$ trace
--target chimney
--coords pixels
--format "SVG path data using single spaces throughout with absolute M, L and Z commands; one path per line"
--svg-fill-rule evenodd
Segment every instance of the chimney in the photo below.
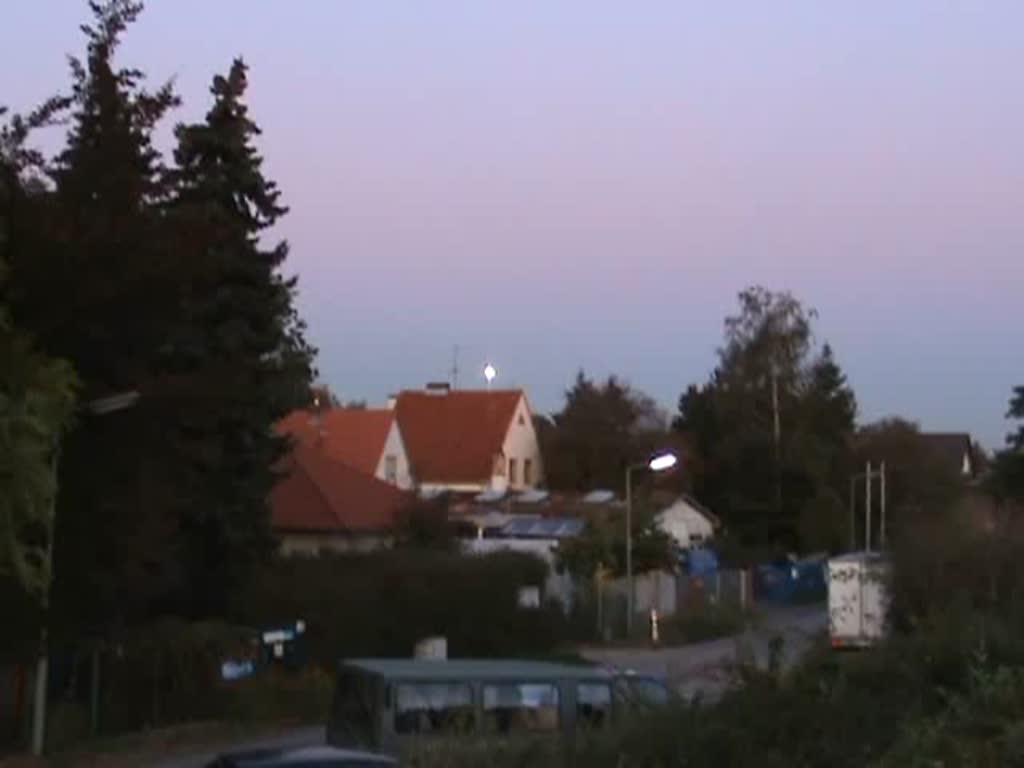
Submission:
M 389 410 L 394 410 L 397 404 L 397 394 L 392 393 L 387 396 L 386 403 L 386 408 Z

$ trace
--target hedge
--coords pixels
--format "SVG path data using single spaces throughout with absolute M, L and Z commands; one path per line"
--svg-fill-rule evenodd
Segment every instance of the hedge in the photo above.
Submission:
M 528 610 L 518 607 L 519 588 L 544 584 L 547 564 L 533 556 L 516 553 L 469 556 L 430 551 L 402 550 L 373 553 L 278 559 L 236 596 L 232 619 L 237 623 L 257 627 L 274 626 L 302 620 L 306 623 L 306 647 L 310 661 L 329 667 L 344 657 L 375 656 L 410 656 L 416 642 L 428 636 L 445 635 L 451 656 L 543 655 L 556 648 L 565 629 L 561 612 L 554 604 Z

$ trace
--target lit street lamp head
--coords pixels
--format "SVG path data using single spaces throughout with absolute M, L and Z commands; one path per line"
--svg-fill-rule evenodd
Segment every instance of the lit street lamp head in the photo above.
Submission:
M 651 471 L 658 472 L 673 468 L 678 462 L 676 455 L 672 453 L 663 453 L 655 456 L 648 462 L 648 467 Z
M 492 382 L 495 377 L 496 379 L 497 372 L 495 368 L 492 364 L 488 363 L 483 370 L 483 374 L 488 384 Z

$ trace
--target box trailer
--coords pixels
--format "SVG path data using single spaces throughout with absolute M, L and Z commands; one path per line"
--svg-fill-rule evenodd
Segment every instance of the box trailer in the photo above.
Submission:
M 885 637 L 888 630 L 888 624 L 891 566 L 888 557 L 879 553 L 857 552 L 830 559 L 828 565 L 828 604 L 830 641 L 834 648 L 862 648 L 871 646 Z

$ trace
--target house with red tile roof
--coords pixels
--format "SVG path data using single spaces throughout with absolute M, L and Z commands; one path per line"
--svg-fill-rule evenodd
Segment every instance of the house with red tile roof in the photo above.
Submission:
M 334 407 L 293 412 L 278 424 L 278 433 L 291 436 L 298 444 L 317 447 L 330 458 L 404 490 L 413 488 L 415 484 L 410 471 L 410 465 L 404 442 L 393 409 L 346 408 Z
M 357 469 L 335 460 L 314 445 L 297 444 L 279 467 L 280 477 L 270 496 L 272 528 L 280 540 L 280 552 L 285 555 L 303 554 L 314 555 L 327 551 L 367 551 L 390 545 L 396 517 L 412 498 L 410 494 Z
M 454 390 L 440 386 L 426 389 L 401 391 L 394 399 L 394 411 L 410 462 L 411 471 L 421 491 L 479 492 L 534 489 L 543 483 L 543 465 L 532 412 L 523 390 Z

